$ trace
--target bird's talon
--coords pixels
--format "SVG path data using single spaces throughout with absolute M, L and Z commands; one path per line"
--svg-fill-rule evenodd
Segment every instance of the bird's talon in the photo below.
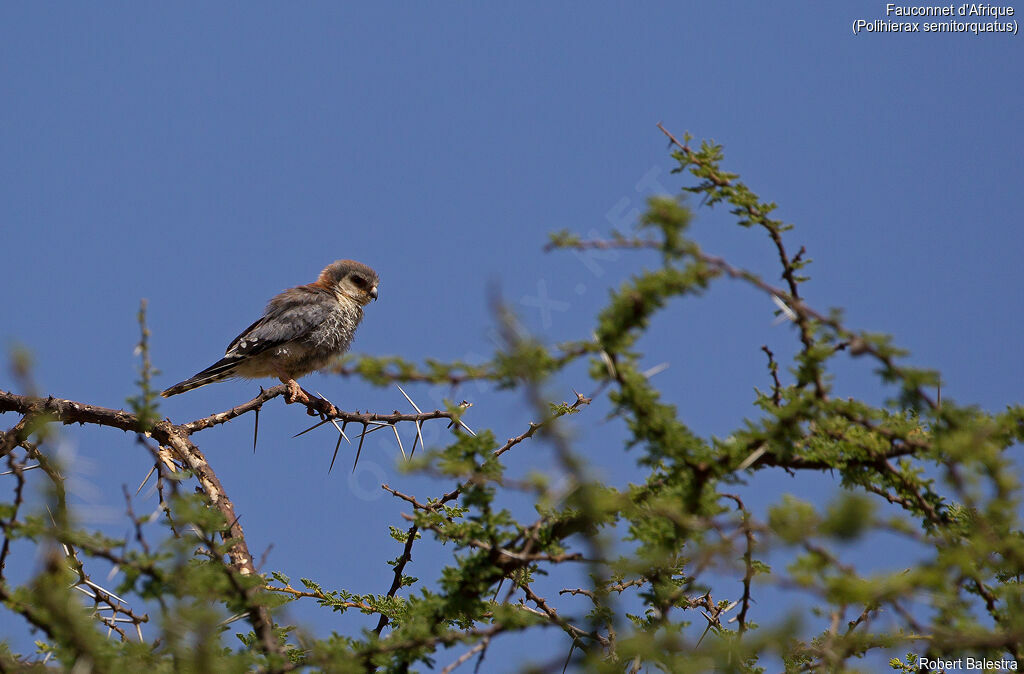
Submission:
M 290 379 L 285 382 L 287 389 L 285 393 L 285 400 L 287 404 L 291 404 L 297 402 L 301 403 L 305 405 L 309 405 L 310 401 L 309 397 L 294 379 Z

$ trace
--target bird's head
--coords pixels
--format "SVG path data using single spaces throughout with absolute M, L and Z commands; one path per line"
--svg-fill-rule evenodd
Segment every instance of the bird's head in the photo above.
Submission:
M 377 300 L 379 276 L 373 269 L 359 262 L 351 260 L 338 260 L 326 267 L 315 284 L 337 295 L 344 296 L 364 306 L 372 300 Z

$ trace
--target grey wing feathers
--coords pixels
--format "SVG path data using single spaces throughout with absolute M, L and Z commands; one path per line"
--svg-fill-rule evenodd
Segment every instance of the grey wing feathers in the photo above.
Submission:
M 297 291 L 311 292 L 301 288 L 289 291 L 275 298 L 268 305 L 265 315 L 251 325 L 230 343 L 225 353 L 225 360 L 232 357 L 236 359 L 253 356 L 274 347 L 305 336 L 327 318 L 331 308 L 325 303 L 310 303 L 306 297 L 303 301 L 291 295 Z
M 316 301 L 321 299 L 317 291 L 301 286 L 285 292 L 271 300 L 266 309 L 265 314 L 234 339 L 228 347 L 224 358 L 190 378 L 171 387 L 162 393 L 164 398 L 233 376 L 237 366 L 247 359 L 275 347 L 307 335 L 328 317 L 331 309 L 326 301 Z

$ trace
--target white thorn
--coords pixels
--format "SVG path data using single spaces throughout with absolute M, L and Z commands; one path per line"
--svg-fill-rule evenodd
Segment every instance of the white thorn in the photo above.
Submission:
M 40 468 L 40 464 L 35 464 L 33 465 L 24 467 L 20 471 L 25 472 L 34 469 Z M 13 470 L 10 471 L 0 472 L 0 476 L 4 476 L 14 474 Z
M 225 626 L 231 623 L 246 617 L 249 613 L 239 613 L 228 618 L 224 620 L 219 623 L 220 626 Z
M 737 468 L 738 472 L 744 470 L 751 466 L 756 461 L 767 451 L 766 446 L 763 444 L 748 456 Z
M 339 432 L 344 439 L 351 445 L 351 442 L 348 437 L 345 433 L 343 429 L 339 426 L 336 420 L 332 418 L 330 421 Z
M 399 390 L 412 406 L 416 411 L 417 413 L 422 414 L 422 411 L 413 401 L 402 388 L 400 385 L 396 384 L 396 385 Z
M 140 493 L 142 489 L 156 470 L 157 467 L 155 463 L 149 471 L 142 482 L 139 486 L 136 492 L 136 497 Z
M 421 446 L 425 451 L 425 442 L 422 436 L 421 431 L 421 425 L 419 421 L 416 421 L 415 424 L 417 433 L 417 437 L 419 440 Z M 415 450 L 415 440 L 414 445 L 411 454 L 413 454 Z
M 782 313 L 773 321 L 772 325 L 778 325 L 787 320 L 795 322 L 797 319 L 797 315 L 782 299 L 775 295 L 771 295 L 773 301 Z
M 642 371 L 642 376 L 647 379 L 649 379 L 654 376 L 668 369 L 671 365 L 667 362 L 664 362 L 643 372 Z
M 397 430 L 397 426 L 392 425 L 392 428 L 396 437 L 396 439 L 399 445 L 404 459 L 408 460 L 406 453 L 399 434 Z
M 90 586 L 96 589 L 105 593 L 111 597 L 124 604 L 127 604 L 127 602 L 113 593 L 98 585 L 90 580 L 86 579 L 84 582 Z
M 96 599 L 96 596 L 80 585 L 74 585 L 73 587 L 87 596 L 93 599 Z

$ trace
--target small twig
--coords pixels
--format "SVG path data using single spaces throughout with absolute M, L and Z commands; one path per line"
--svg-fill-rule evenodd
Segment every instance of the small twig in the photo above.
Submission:
M 762 345 L 761 349 L 765 352 L 768 358 L 768 366 L 773 382 L 773 390 L 772 401 L 776 407 L 780 407 L 782 401 L 781 390 L 782 386 L 778 376 L 778 364 L 774 359 L 774 355 L 767 345 Z
M 418 534 L 418 527 L 414 522 L 407 531 L 402 554 L 394 566 L 394 575 L 392 584 L 387 593 L 388 598 L 395 596 L 402 585 L 405 567 L 412 560 L 411 550 Z M 446 503 L 458 497 L 461 492 L 461 488 L 456 488 L 428 506 L 420 506 L 426 510 L 435 511 Z M 390 620 L 386 615 L 382 614 L 374 631 L 379 636 Z M 385 484 L 382 488 L 414 504 L 418 503 L 415 498 L 395 491 Z
M 741 605 L 740 612 L 737 617 L 739 631 L 741 635 L 748 629 L 746 618 L 751 601 L 751 583 L 755 573 L 752 554 L 755 543 L 754 533 L 750 523 L 750 514 L 740 497 L 733 494 L 724 494 L 720 496 L 733 500 L 741 514 L 741 526 L 744 532 L 746 543 L 743 556 L 745 571 L 743 581 L 743 593 L 740 601 Z M 725 610 L 730 610 L 734 604 Z

